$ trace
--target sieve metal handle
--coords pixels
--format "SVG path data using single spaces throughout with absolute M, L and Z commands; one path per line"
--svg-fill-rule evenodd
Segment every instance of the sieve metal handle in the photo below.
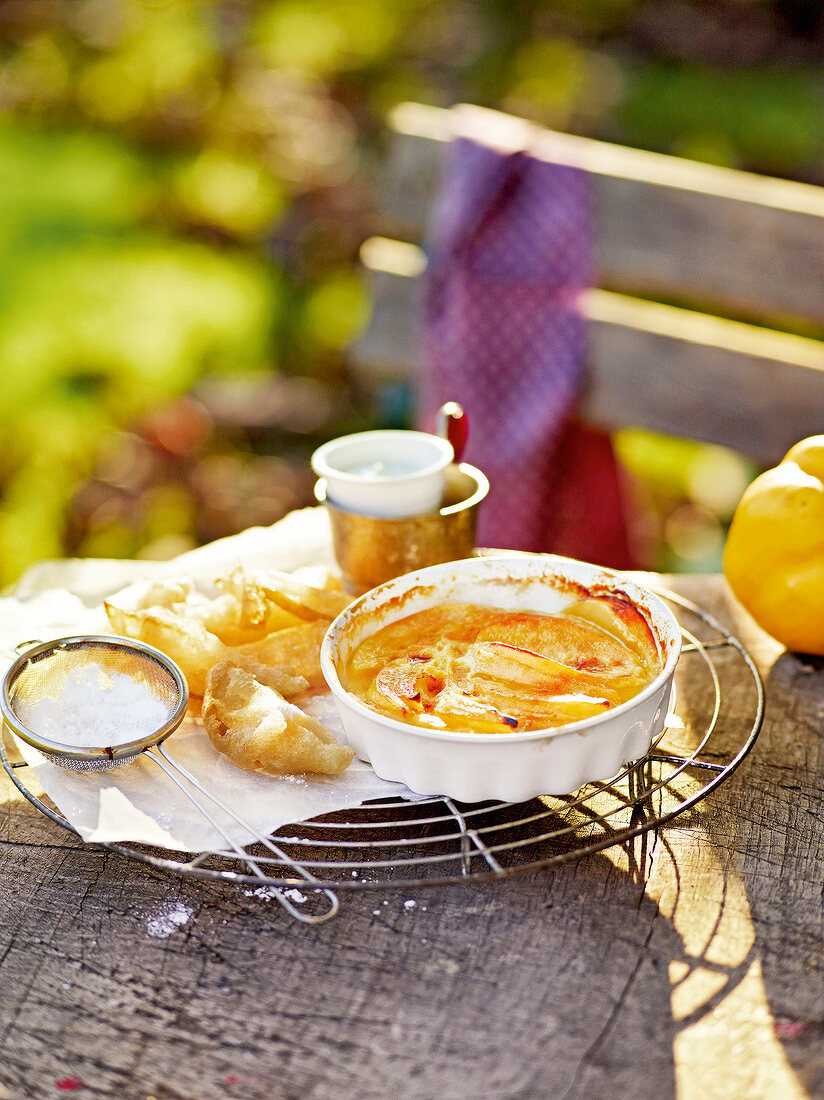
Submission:
M 246 861 L 254 874 L 271 886 L 273 881 L 263 873 L 254 858 L 242 849 L 180 780 L 180 775 L 197 790 L 204 795 L 280 859 L 289 865 L 314 890 L 324 894 L 330 903 L 328 911 L 318 914 L 308 913 L 295 906 L 277 886 L 272 886 L 273 892 L 280 905 L 298 921 L 312 925 L 322 923 L 334 917 L 339 909 L 339 900 L 334 892 L 318 885 L 318 881 L 311 873 L 234 812 L 225 802 L 201 785 L 199 781 L 169 755 L 162 745 L 145 749 L 143 755 L 152 759 L 198 809 L 204 817 L 220 834 L 236 854 Z

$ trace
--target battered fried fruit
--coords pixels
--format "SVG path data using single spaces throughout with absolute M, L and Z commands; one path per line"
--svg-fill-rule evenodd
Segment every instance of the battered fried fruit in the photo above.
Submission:
M 322 724 L 285 699 L 271 684 L 270 670 L 262 666 L 241 668 L 229 661 L 223 661 L 212 669 L 207 676 L 202 712 L 202 721 L 214 746 L 241 768 L 276 775 L 311 773 L 336 776 L 350 764 L 354 756 L 353 749 L 341 745 Z
M 235 648 L 234 653 L 243 658 L 249 658 L 264 664 L 285 666 L 306 679 L 310 688 L 324 687 L 325 683 L 320 663 L 320 647 L 330 622 L 327 618 L 274 632 L 259 641 Z
M 278 690 L 288 697 L 324 685 L 319 656 L 320 644 L 331 621 L 351 600 L 328 570 L 312 570 L 309 581 L 286 573 L 257 570 L 250 574 L 238 566 L 215 581 L 222 594 L 211 599 L 196 591 L 192 580 L 185 577 L 147 584 L 132 593 L 126 606 L 107 600 L 105 607 L 111 626 L 117 633 L 147 642 L 170 656 L 181 668 L 192 696 L 203 696 L 207 672 L 222 660 L 234 659 L 236 664 L 248 665 L 249 661 L 274 666 L 284 675 Z
M 127 610 L 106 604 L 106 610 L 112 627 L 120 634 L 137 639 L 155 647 L 172 659 L 184 673 L 191 695 L 203 695 L 207 671 L 231 652 L 216 636 L 211 633 L 195 618 L 183 616 L 174 608 L 160 606 Z
M 244 620 L 250 623 L 266 622 L 280 617 L 282 626 L 284 614 L 289 621 L 333 620 L 351 601 L 351 597 L 344 593 L 331 573 L 325 572 L 320 586 L 311 586 L 294 575 L 283 572 L 257 570 L 246 572 L 239 568 L 217 582 L 224 590 L 232 592 L 241 602 Z

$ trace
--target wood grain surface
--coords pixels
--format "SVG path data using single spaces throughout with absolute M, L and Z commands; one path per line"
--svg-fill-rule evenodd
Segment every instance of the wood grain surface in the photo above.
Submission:
M 240 1098 L 244 1100 L 365 1097 L 464 1098 L 783 1098 L 824 1095 L 824 960 L 822 956 L 822 883 L 824 879 L 824 666 L 784 653 L 737 608 L 718 577 L 682 577 L 672 583 L 736 630 L 754 654 L 767 684 L 767 713 L 761 737 L 740 770 L 692 813 L 649 840 L 643 857 L 620 847 L 558 869 L 481 885 L 415 891 L 344 891 L 339 917 L 313 929 L 295 924 L 274 902 L 250 890 L 161 875 L 117 854 L 78 843 L 20 798 L 3 775 L 0 857 L 1 1097 Z
M 824 188 L 755 175 L 555 132 L 498 112 L 464 105 L 448 110 L 408 103 L 394 110 L 386 155 L 379 172 L 380 198 L 374 224 L 377 235 L 364 243 L 361 257 L 373 291 L 373 312 L 367 328 L 351 350 L 351 365 L 367 390 L 389 379 L 414 380 L 421 361 L 422 297 L 426 259 L 418 245 L 425 236 L 444 173 L 448 147 L 454 138 L 469 137 L 506 152 L 525 150 L 540 160 L 578 167 L 588 177 L 592 198 L 596 285 L 580 301 L 588 326 L 587 385 L 579 408 L 582 419 L 604 430 L 635 427 L 731 447 L 766 467 L 777 462 L 797 439 L 820 432 L 824 385 Z
M 408 103 L 395 110 L 387 158 L 382 170 L 383 231 L 417 242 L 429 222 L 450 139 L 463 135 L 508 151 L 527 149 L 539 159 L 577 167 L 588 174 L 591 185 L 598 285 L 661 300 L 676 300 L 712 311 L 753 318 L 800 317 L 824 326 L 824 188 L 766 177 L 547 130 L 508 115 L 468 105 L 449 110 Z
M 824 401 L 824 343 L 628 297 L 596 289 L 581 297 L 581 311 L 588 320 L 587 382 L 579 412 L 589 423 L 607 430 L 634 426 L 730 447 L 766 466 L 778 462 L 795 442 L 821 430 Z M 375 299 L 369 324 L 352 351 L 353 362 L 360 375 L 373 383 L 391 378 L 415 379 L 420 370 L 421 354 L 423 275 L 393 270 L 388 240 L 384 248 L 366 250 L 366 258 L 375 265 L 367 270 Z

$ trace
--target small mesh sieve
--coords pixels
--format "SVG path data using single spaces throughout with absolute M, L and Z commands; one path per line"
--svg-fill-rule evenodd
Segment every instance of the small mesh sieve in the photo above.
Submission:
M 21 654 L 4 675 L 0 702 L 4 722 L 15 734 L 57 765 L 77 771 L 100 771 L 125 766 L 142 754 L 156 763 L 259 879 L 271 883 L 251 854 L 244 852 L 192 792 L 193 787 L 280 859 L 284 859 L 300 877 L 303 885 L 315 886 L 316 877 L 262 835 L 165 752 L 162 742 L 182 723 L 189 699 L 187 682 L 177 665 L 162 652 L 138 640 L 102 635 L 65 637 L 47 642 L 23 643 L 17 647 Z M 47 736 L 28 725 L 44 700 L 51 700 L 59 716 L 59 706 L 70 684 L 91 671 L 99 704 L 87 742 L 73 730 L 70 744 Z M 123 722 L 123 706 L 113 688 L 126 675 L 129 683 L 145 689 L 143 696 L 157 704 L 150 713 L 161 717 L 147 728 L 147 712 L 132 711 L 122 740 L 107 736 Z M 297 919 L 305 923 L 318 923 L 336 915 L 339 900 L 330 890 L 317 888 L 329 901 L 329 909 L 317 915 L 296 907 L 279 889 L 274 888 L 275 898 Z
M 98 771 L 125 765 L 146 749 L 161 742 L 181 724 L 188 704 L 188 689 L 183 675 L 174 663 L 157 649 L 136 641 L 105 636 L 78 636 L 36 644 L 26 649 L 8 671 L 4 679 L 0 702 L 6 722 L 17 735 L 56 763 L 75 770 Z M 99 681 L 100 698 L 105 701 L 107 692 L 117 681 L 117 675 L 126 675 L 132 683 L 142 686 L 162 706 L 163 720 L 152 728 L 125 730 L 125 739 L 106 745 L 66 743 L 49 738 L 29 726 L 32 713 L 43 700 L 49 699 L 59 703 L 72 676 L 95 665 L 102 671 Z

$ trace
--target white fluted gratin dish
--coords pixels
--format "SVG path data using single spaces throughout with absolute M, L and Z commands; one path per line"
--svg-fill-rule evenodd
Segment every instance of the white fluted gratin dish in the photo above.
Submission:
M 644 756 L 664 725 L 681 645 L 680 629 L 673 613 L 654 593 L 618 574 L 586 563 L 551 555 L 481 557 L 439 565 L 402 576 L 366 593 L 349 606 L 331 625 L 322 645 L 321 664 L 351 747 L 384 779 L 403 782 L 417 794 L 448 796 L 467 803 L 491 800 L 520 802 L 544 794 L 567 795 L 588 782 L 604 781 L 615 775 L 623 765 Z M 408 724 L 373 711 L 344 687 L 339 674 L 360 642 L 383 627 L 409 615 L 448 602 L 471 603 L 517 611 L 558 613 L 584 595 L 615 596 L 631 602 L 644 617 L 654 637 L 662 670 L 638 695 L 602 714 L 549 729 L 494 734 L 438 730 Z

